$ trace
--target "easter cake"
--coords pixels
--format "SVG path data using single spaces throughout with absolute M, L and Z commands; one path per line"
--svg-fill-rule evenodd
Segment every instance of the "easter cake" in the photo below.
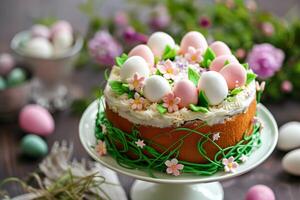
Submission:
M 98 141 L 94 149 L 102 156 L 108 153 L 115 158 L 120 165 L 130 168 L 146 169 L 152 176 L 152 170 L 160 171 L 177 176 L 181 172 L 192 173 L 200 175 L 210 175 L 222 169 L 228 172 L 234 172 L 240 162 L 244 162 L 253 150 L 260 145 L 259 133 L 261 129 L 261 125 L 255 116 L 257 101 L 259 101 L 263 86 L 255 82 L 256 75 L 252 71 L 247 64 L 240 64 L 226 44 L 220 41 L 216 41 L 209 45 L 201 33 L 194 31 L 186 33 L 178 46 L 171 36 L 163 32 L 156 32 L 150 36 L 146 45 L 142 44 L 135 47 L 128 53 L 116 58 L 116 63 L 107 79 L 107 84 L 104 91 L 104 98 L 100 100 L 99 107 L 105 107 L 104 111 L 99 110 L 96 121 L 95 135 Z

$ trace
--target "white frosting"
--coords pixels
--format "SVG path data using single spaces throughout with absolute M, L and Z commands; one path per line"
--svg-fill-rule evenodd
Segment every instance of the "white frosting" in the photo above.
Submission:
M 155 102 L 149 106 L 147 110 L 139 111 L 131 110 L 129 101 L 126 95 L 119 96 L 113 92 L 108 83 L 105 89 L 104 94 L 106 101 L 110 109 L 117 113 L 122 117 L 126 119 L 135 124 L 146 125 L 163 128 L 173 126 L 179 126 L 183 124 L 188 121 L 197 120 L 201 120 L 207 122 L 208 125 L 212 125 L 216 124 L 223 123 L 228 119 L 233 116 L 240 113 L 247 111 L 248 107 L 255 97 L 256 90 L 254 81 L 252 81 L 244 90 L 231 99 L 231 101 L 224 101 L 220 104 L 216 106 L 211 107 L 207 113 L 196 112 L 183 108 L 173 113 L 160 114 L 156 108 L 157 104 Z M 109 80 L 120 80 L 120 69 L 114 65 Z

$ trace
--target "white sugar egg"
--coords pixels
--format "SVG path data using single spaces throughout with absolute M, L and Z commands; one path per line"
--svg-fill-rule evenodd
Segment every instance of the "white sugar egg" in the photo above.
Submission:
M 300 176 L 300 149 L 296 149 L 296 150 L 291 151 L 284 156 L 282 160 L 282 166 L 285 171 L 293 175 Z
M 300 147 L 300 122 L 292 121 L 293 122 L 289 122 L 280 127 L 279 132 L 279 136 L 277 145 L 278 149 L 286 151 L 289 150 L 299 147 Z
M 145 84 L 143 89 L 144 93 L 144 96 L 149 100 L 153 102 L 158 102 L 167 94 L 171 92 L 171 87 L 167 80 L 161 76 L 157 75 L 152 75 L 152 76 L 148 78 L 145 80 Z
M 52 39 L 54 47 L 57 49 L 65 49 L 71 47 L 73 43 L 73 36 L 72 32 L 66 30 L 64 31 L 60 31 L 54 34 Z
M 176 47 L 175 46 L 175 42 L 173 38 L 169 35 L 167 33 L 161 32 L 154 32 L 149 38 L 147 44 L 149 46 L 153 53 L 156 57 L 160 57 L 162 56 L 167 45 L 168 45 L 172 48 Z
M 53 52 L 53 48 L 52 44 L 48 40 L 44 38 L 39 37 L 37 38 L 33 38 L 27 42 L 24 48 L 25 53 L 29 56 L 43 58 L 49 58 L 52 56 Z
M 200 79 L 198 84 L 199 90 L 200 91 L 202 90 L 206 96 L 210 105 L 217 105 L 219 104 L 227 97 L 228 93 L 228 87 L 226 81 L 223 76 L 219 73 L 214 71 L 210 71 L 203 73 Z
M 150 73 L 150 70 L 148 64 L 142 57 L 138 56 L 132 56 L 127 59 L 121 68 L 120 73 L 121 80 L 125 82 L 130 78 L 131 78 L 136 72 L 139 76 L 148 77 Z

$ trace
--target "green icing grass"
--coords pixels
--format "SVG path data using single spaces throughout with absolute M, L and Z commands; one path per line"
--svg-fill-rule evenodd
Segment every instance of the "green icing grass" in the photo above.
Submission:
M 150 177 L 155 177 L 153 173 L 154 171 L 165 172 L 166 168 L 165 161 L 173 158 L 177 158 L 179 154 L 179 151 L 184 142 L 184 139 L 192 134 L 198 134 L 203 137 L 198 142 L 197 146 L 199 154 L 209 162 L 205 164 L 194 163 L 185 161 L 178 161 L 185 166 L 182 172 L 187 173 L 191 173 L 195 175 L 212 175 L 221 170 L 223 170 L 222 159 L 232 156 L 234 157 L 236 162 L 240 162 L 239 158 L 243 155 L 249 156 L 255 148 L 257 148 L 261 145 L 260 134 L 260 124 L 255 124 L 254 126 L 253 133 L 248 137 L 246 133 L 240 142 L 234 146 L 222 148 L 215 142 L 211 139 L 213 133 L 205 134 L 193 129 L 183 128 L 178 128 L 170 132 L 164 133 L 166 135 L 175 133 L 178 131 L 187 131 L 188 133 L 180 137 L 177 141 L 167 148 L 158 144 L 156 144 L 151 140 L 144 140 L 146 146 L 142 149 L 138 147 L 135 143 L 138 139 L 140 139 L 138 130 L 134 127 L 131 133 L 127 133 L 113 126 L 106 117 L 104 112 L 99 109 L 96 120 L 95 137 L 96 135 L 97 140 L 104 140 L 107 146 L 107 151 L 117 162 L 122 167 L 130 169 L 137 169 L 147 171 Z M 219 150 L 216 154 L 213 160 L 208 157 L 203 145 L 208 142 L 216 146 Z M 130 152 L 136 155 L 137 159 L 132 159 L 125 153 Z M 105 125 L 107 130 L 106 134 L 102 133 L 101 124 Z M 154 149 L 152 146 L 156 146 L 164 151 L 161 153 Z M 121 143 L 123 146 L 122 150 L 117 148 L 116 143 Z M 147 155 L 143 153 L 147 151 Z M 158 137 L 162 135 L 157 135 Z

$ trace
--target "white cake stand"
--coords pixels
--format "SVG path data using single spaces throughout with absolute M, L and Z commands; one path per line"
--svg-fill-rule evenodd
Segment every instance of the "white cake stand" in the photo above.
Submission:
M 198 176 L 187 174 L 182 174 L 177 177 L 171 176 L 161 172 L 154 173 L 157 178 L 150 177 L 146 172 L 135 169 L 127 169 L 122 167 L 110 156 L 99 157 L 92 147 L 97 142 L 94 133 L 95 122 L 98 106 L 97 101 L 94 101 L 85 111 L 80 121 L 79 128 L 79 135 L 82 144 L 91 157 L 103 165 L 115 171 L 134 178 L 138 180 L 134 184 L 131 191 L 131 196 L 132 200 L 165 200 L 169 199 L 176 200 L 223 200 L 224 193 L 221 184 L 217 181 L 221 181 L 239 176 L 255 168 L 268 158 L 274 149 L 276 145 L 278 137 L 278 130 L 276 122 L 270 112 L 261 104 L 258 105 L 258 118 L 262 121 L 264 128 L 261 134 L 262 146 L 254 151 L 245 163 L 240 165 L 235 173 L 229 173 L 219 172 L 211 176 Z

